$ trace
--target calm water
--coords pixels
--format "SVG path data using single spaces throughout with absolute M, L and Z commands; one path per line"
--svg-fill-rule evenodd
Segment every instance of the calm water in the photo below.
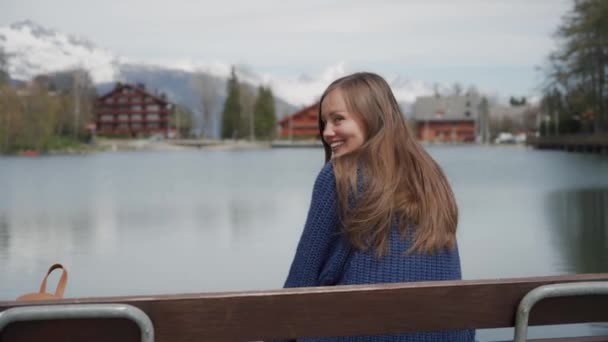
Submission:
M 278 288 L 282 286 L 304 222 L 315 176 L 322 165 L 322 149 L 279 150 L 148 152 L 102 153 L 83 156 L 59 156 L 35 158 L 0 157 L 0 300 L 11 299 L 25 292 L 34 291 L 50 263 L 61 262 L 69 268 L 70 277 L 66 295 L 70 297 L 155 294 Z M 608 158 L 604 156 L 535 151 L 516 147 L 468 147 L 431 147 L 429 151 L 445 170 L 453 186 L 460 208 L 459 239 L 464 279 L 551 275 L 569 273 L 608 272 Z M 581 328 L 584 334 L 607 329 L 602 326 L 585 325 Z

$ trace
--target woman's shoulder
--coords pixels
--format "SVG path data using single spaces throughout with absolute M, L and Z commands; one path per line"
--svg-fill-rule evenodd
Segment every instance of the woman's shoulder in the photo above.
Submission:
M 333 166 L 331 162 L 327 162 L 319 172 L 316 179 L 315 184 L 315 188 L 324 187 L 335 187 L 335 176 Z
M 319 176 L 327 177 L 332 176 L 330 177 L 335 177 L 334 175 L 334 171 L 333 164 L 331 161 L 327 161 L 322 168 L 319 173 Z

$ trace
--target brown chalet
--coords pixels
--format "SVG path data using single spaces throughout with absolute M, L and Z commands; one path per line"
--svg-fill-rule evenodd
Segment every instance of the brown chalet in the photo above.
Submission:
M 319 104 L 318 102 L 285 117 L 279 123 L 280 127 L 280 138 L 308 138 L 315 139 L 319 138 L 318 119 Z
M 139 134 L 148 134 L 159 133 L 167 136 L 169 128 L 169 118 L 174 106 L 166 100 L 164 95 L 158 96 L 150 93 L 146 91 L 144 86 L 140 84 L 136 86 L 127 84 L 118 83 L 112 91 L 96 99 L 95 104 L 95 119 L 97 132 L 101 134 L 116 135 L 126 135 L 135 136 Z

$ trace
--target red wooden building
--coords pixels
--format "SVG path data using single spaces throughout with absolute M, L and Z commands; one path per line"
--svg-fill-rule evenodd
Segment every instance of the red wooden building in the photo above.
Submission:
M 448 120 L 426 120 L 426 121 L 417 121 L 417 139 L 422 141 L 435 142 L 475 142 L 475 122 L 471 120 L 452 121 Z
M 165 99 L 164 95 L 157 96 L 146 91 L 144 86 L 140 84 L 135 86 L 133 85 L 118 83 L 112 91 L 96 99 L 95 104 L 95 120 L 97 132 L 101 134 L 118 135 L 126 135 L 135 136 L 139 134 L 146 134 L 159 133 L 167 136 L 169 129 L 169 118 L 174 106 Z
M 414 105 L 413 112 L 413 116 L 416 126 L 416 135 L 419 140 L 430 142 L 475 142 L 478 128 L 480 95 L 473 93 L 468 93 L 464 95 L 430 96 L 418 97 Z
M 319 139 L 318 120 L 319 104 L 318 102 L 285 117 L 279 122 L 280 128 L 280 138 L 308 138 Z

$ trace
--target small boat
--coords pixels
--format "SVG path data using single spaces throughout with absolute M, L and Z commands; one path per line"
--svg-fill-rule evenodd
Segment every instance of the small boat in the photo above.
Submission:
M 29 157 L 36 157 L 40 155 L 40 152 L 37 150 L 27 149 L 29 150 L 24 150 L 19 153 L 20 156 Z

